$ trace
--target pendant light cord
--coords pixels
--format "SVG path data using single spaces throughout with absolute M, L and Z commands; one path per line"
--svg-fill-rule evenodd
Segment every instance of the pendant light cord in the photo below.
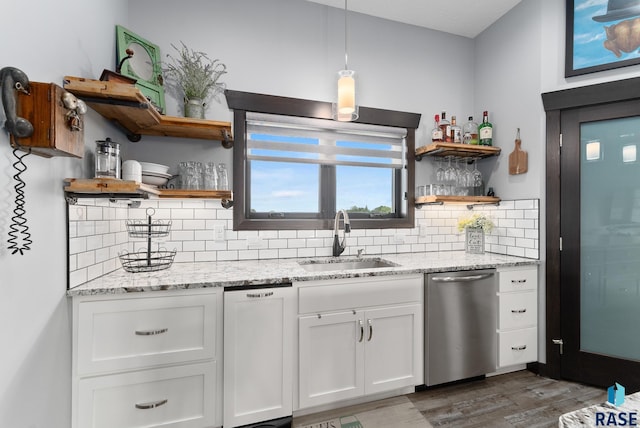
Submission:
M 347 4 L 348 0 L 345 0 L 345 7 L 344 22 L 345 32 L 344 30 L 345 36 L 345 70 L 348 70 L 348 64 L 347 43 L 348 36 L 347 29 Z

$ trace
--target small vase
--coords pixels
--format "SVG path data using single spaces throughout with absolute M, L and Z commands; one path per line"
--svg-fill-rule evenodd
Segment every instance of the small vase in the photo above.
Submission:
M 465 229 L 466 233 L 465 246 L 465 251 L 469 253 L 480 254 L 484 254 L 484 230 L 481 228 L 473 228 L 469 227 Z
M 199 99 L 189 99 L 185 100 L 184 109 L 184 113 L 185 117 L 199 119 L 204 119 L 204 115 L 205 105 L 204 101 Z

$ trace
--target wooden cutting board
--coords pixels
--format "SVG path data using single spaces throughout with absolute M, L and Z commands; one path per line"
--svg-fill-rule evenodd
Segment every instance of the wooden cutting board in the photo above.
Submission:
M 528 156 L 527 152 L 521 149 L 521 145 L 520 132 L 518 127 L 517 136 L 515 142 L 515 147 L 514 151 L 510 153 L 509 158 L 509 175 L 516 175 L 526 173 L 528 169 Z

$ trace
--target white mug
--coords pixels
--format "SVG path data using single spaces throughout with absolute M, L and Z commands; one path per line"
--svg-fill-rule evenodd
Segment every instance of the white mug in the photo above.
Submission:
M 122 167 L 122 180 L 134 181 L 138 183 L 142 182 L 142 170 L 141 165 L 138 161 L 132 160 L 128 160 L 123 162 Z

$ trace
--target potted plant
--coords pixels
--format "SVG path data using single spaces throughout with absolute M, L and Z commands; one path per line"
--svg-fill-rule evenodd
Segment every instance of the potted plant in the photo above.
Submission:
M 189 48 L 181 41 L 181 48 L 171 45 L 177 52 L 177 56 L 167 55 L 170 61 L 164 70 L 170 86 L 178 93 L 182 95 L 184 102 L 184 112 L 186 117 L 199 118 L 204 118 L 204 112 L 206 103 L 210 98 L 214 98 L 225 89 L 225 84 L 219 81 L 220 77 L 227 73 L 225 64 L 216 59 L 212 60 L 203 52 Z
M 481 254 L 484 253 L 484 237 L 485 233 L 489 233 L 493 228 L 494 224 L 490 217 L 481 213 L 476 213 L 469 217 L 459 219 L 458 224 L 458 231 L 465 231 L 465 252 Z

